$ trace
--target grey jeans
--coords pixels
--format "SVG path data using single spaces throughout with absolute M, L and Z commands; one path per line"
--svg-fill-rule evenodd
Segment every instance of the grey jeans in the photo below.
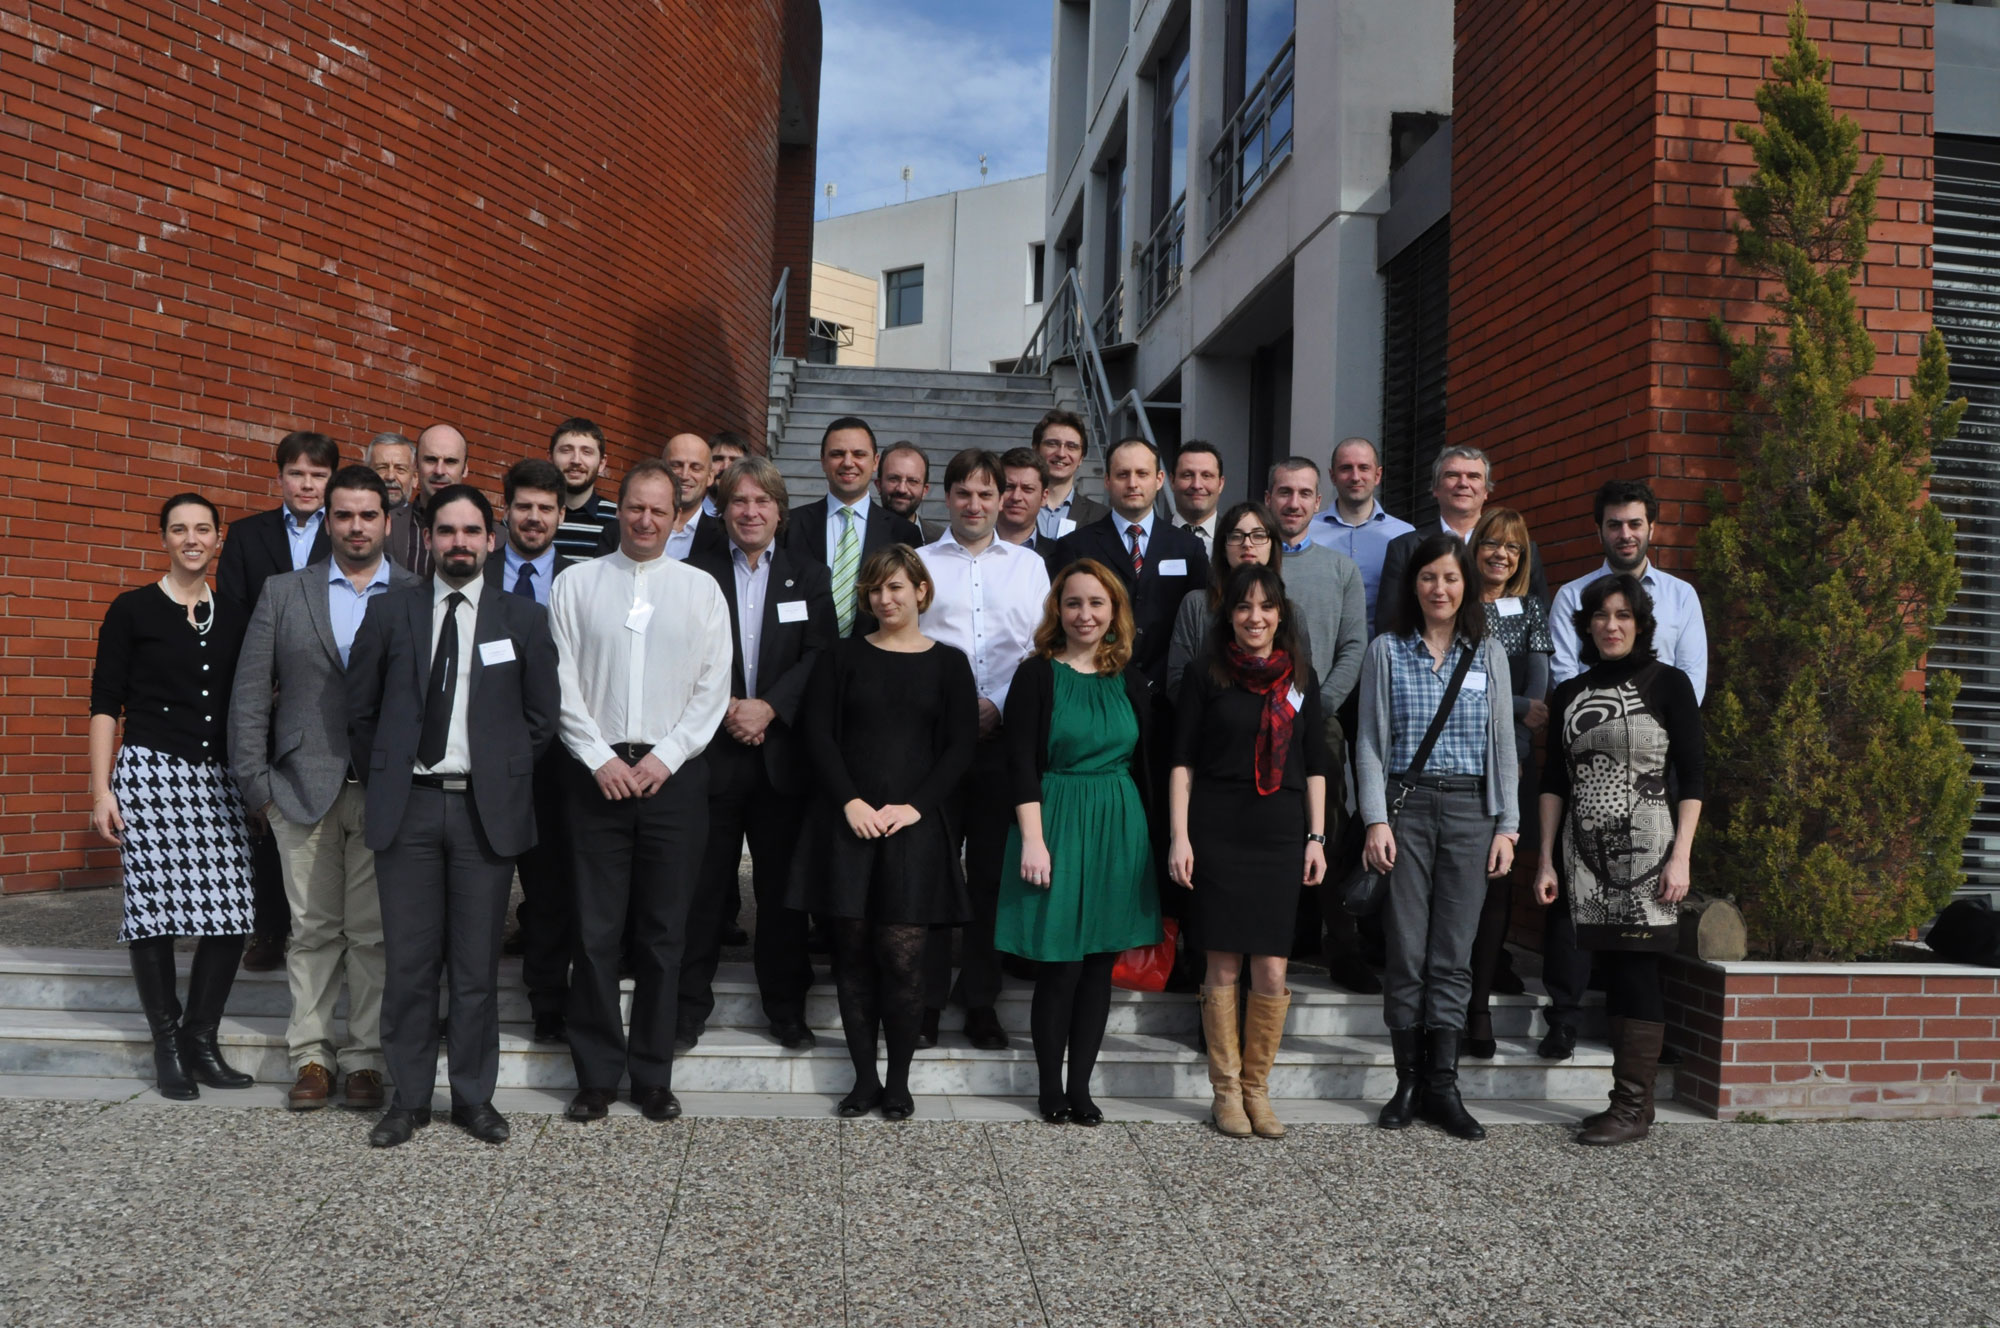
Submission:
M 1463 1030 L 1471 989 L 1471 954 L 1487 887 L 1486 864 L 1497 820 L 1484 811 L 1484 795 L 1477 791 L 1447 792 L 1421 786 L 1413 789 L 1395 825 L 1396 857 L 1383 910 L 1387 963 L 1384 972 L 1384 1018 L 1391 1030 L 1417 1026 Z

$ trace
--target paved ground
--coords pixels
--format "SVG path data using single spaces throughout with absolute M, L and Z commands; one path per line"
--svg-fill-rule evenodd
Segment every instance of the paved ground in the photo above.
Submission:
M 1303 1125 L 1282 1143 L 1227 1141 L 1194 1124 L 1112 1125 L 1093 1131 L 1020 1123 L 692 1119 L 661 1127 L 629 1114 L 583 1128 L 546 1116 L 516 1115 L 514 1141 L 493 1149 L 437 1123 L 398 1151 L 370 1152 L 352 1115 L 0 1100 L 0 1319 L 10 1324 L 811 1325 L 1421 1325 L 2000 1325 L 1991 1243 L 2000 1226 L 2000 1123 L 1664 1126 L 1645 1144 L 1600 1153 L 1575 1147 L 1560 1127 L 1520 1126 L 1467 1146 L 1432 1132 Z

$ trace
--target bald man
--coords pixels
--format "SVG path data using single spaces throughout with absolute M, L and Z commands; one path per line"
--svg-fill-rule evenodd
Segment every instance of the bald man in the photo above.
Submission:
M 423 541 L 424 514 L 431 496 L 446 487 L 466 482 L 469 445 L 462 432 L 450 424 L 436 423 L 420 432 L 415 449 L 417 486 L 399 520 L 392 515 L 388 543 L 389 556 L 393 562 L 425 577 L 431 573 L 431 556 Z
M 719 518 L 704 513 L 704 506 L 713 473 L 713 460 L 710 442 L 701 435 L 683 432 L 669 438 L 662 455 L 674 485 L 674 506 L 664 552 L 667 557 L 684 562 L 698 548 L 705 548 L 721 539 Z

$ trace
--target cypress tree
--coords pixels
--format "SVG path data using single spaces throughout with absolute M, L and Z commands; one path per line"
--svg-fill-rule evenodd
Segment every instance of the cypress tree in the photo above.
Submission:
M 1933 445 L 1953 434 L 1966 403 L 1948 399 L 1948 358 L 1941 335 L 1928 332 L 1903 399 L 1862 403 L 1855 384 L 1872 370 L 1876 353 L 1851 291 L 1866 255 L 1883 165 L 1879 158 L 1858 175 L 1860 126 L 1831 108 L 1823 60 L 1795 3 L 1788 47 L 1756 94 L 1760 123 L 1734 127 L 1754 155 L 1755 173 L 1733 193 L 1742 220 L 1734 229 L 1736 263 L 1758 281 L 1772 316 L 1745 338 L 1711 318 L 1731 373 L 1740 497 L 1732 504 L 1715 494 L 1697 557 L 1718 638 L 1708 725 L 1708 804 L 1695 877 L 1705 890 L 1737 899 L 1758 952 L 1781 958 L 1847 958 L 1879 951 L 1936 912 L 1962 882 L 1961 849 L 1978 793 L 1968 755 L 1949 721 L 1959 679 L 1938 672 L 1919 690 L 1917 670 L 1959 588 L 1951 522 L 1926 500 Z

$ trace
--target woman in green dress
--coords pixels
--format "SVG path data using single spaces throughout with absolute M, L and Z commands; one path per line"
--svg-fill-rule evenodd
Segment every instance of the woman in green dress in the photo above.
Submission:
M 1030 1027 L 1040 1075 L 1039 1106 L 1045 1121 L 1095 1126 L 1104 1118 L 1089 1094 L 1090 1080 L 1108 1021 L 1112 968 L 1121 950 L 1158 942 L 1161 928 L 1146 796 L 1146 720 L 1151 708 L 1148 682 L 1130 663 L 1135 630 L 1130 602 L 1116 574 L 1093 560 L 1075 561 L 1055 577 L 1035 639 L 1036 653 L 1015 673 L 1004 716 L 1018 825 L 1009 834 L 1001 876 L 995 932 L 995 947 L 1039 963 Z

